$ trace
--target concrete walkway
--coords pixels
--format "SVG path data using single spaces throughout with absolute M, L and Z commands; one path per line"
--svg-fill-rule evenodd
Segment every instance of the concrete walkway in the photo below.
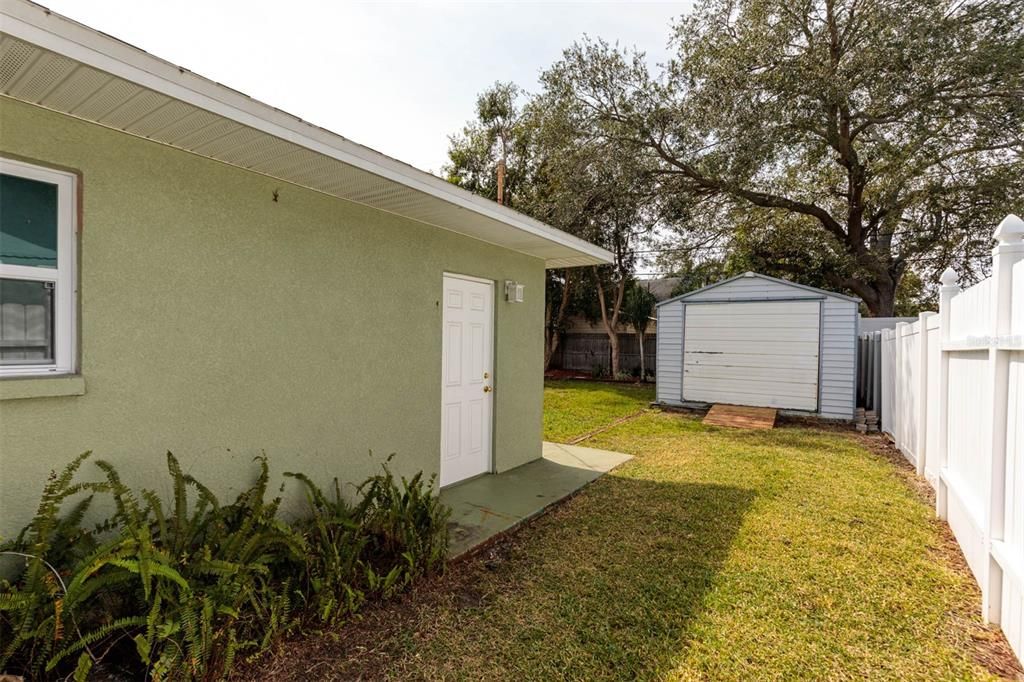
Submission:
M 451 508 L 449 557 L 456 557 L 497 535 L 539 514 L 552 504 L 570 495 L 607 472 L 632 458 L 625 454 L 577 446 L 544 442 L 542 458 L 499 474 L 483 476 L 443 489 L 440 496 L 442 502 Z

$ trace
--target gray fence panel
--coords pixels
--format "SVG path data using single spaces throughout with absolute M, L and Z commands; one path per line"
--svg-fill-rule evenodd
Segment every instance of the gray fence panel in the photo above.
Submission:
M 585 372 L 592 372 L 599 366 L 603 372 L 609 372 L 611 365 L 611 354 L 609 340 L 606 334 L 568 333 L 563 336 L 552 362 L 553 368 Z M 639 342 L 635 334 L 619 334 L 619 347 L 620 369 L 625 372 L 632 372 L 640 367 Z M 649 374 L 656 372 L 656 334 L 647 334 L 644 340 L 644 365 Z
M 870 332 L 860 335 L 857 346 L 858 352 L 858 371 L 857 406 L 868 410 L 879 411 L 881 400 L 881 332 Z

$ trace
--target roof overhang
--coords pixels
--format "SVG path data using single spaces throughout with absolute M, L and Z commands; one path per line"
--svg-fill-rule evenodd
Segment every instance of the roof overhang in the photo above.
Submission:
M 0 94 L 12 98 L 284 181 L 543 259 L 547 268 L 583 266 L 612 262 L 612 255 L 604 249 L 462 189 L 432 175 L 332 133 L 25 0 L 0 0 Z

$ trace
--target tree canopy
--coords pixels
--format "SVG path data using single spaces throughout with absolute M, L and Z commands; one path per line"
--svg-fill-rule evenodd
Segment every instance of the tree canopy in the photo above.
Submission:
M 882 316 L 915 311 L 931 299 L 937 274 L 952 264 L 968 282 L 984 275 L 993 227 L 1008 213 L 1024 211 L 1024 2 L 1013 0 L 703 0 L 671 28 L 673 58 L 654 70 L 642 53 L 593 38 L 574 43 L 542 76 L 540 92 L 528 94 L 515 84 L 499 82 L 479 95 L 474 118 L 450 141 L 448 180 L 494 200 L 498 162 L 505 162 L 504 204 L 606 248 L 615 255 L 615 266 L 547 274 L 547 357 L 554 352 L 567 315 L 575 311 L 603 322 L 614 351 L 623 301 L 640 264 L 682 276 L 680 287 L 694 288 L 748 269 L 862 297 L 867 312 Z
M 791 278 L 800 280 L 808 262 L 823 284 L 859 295 L 873 314 L 892 315 L 898 284 L 909 268 L 938 269 L 957 259 L 967 261 L 988 246 L 991 230 L 1003 214 L 1019 208 L 1024 194 L 1024 4 L 1017 0 L 958 1 L 940 0 L 704 0 L 674 27 L 675 56 L 660 74 L 652 75 L 642 54 L 620 49 L 600 40 L 585 40 L 569 48 L 543 78 L 547 96 L 575 114 L 575 133 L 581 140 L 614 146 L 650 170 L 651 192 L 685 244 L 712 236 L 726 248 L 759 231 L 769 260 L 781 255 L 796 259 Z
M 533 184 L 531 177 L 534 159 L 531 146 L 534 126 L 524 110 L 523 101 L 525 93 L 514 83 L 496 82 L 493 86 L 479 95 L 476 104 L 476 118 L 467 122 L 461 133 L 449 137 L 449 162 L 444 168 L 448 181 L 493 200 L 497 200 L 496 170 L 499 160 L 505 161 L 506 170 L 503 202 L 507 205 L 520 204 L 519 209 L 530 213 L 528 194 Z
M 613 265 L 591 268 L 587 273 L 549 272 L 547 280 L 546 356 L 549 360 L 558 343 L 558 334 L 567 315 L 574 311 L 593 312 L 606 329 L 611 345 L 617 349 L 619 314 L 627 286 L 636 267 L 639 245 L 645 242 L 659 220 L 658 203 L 651 195 L 650 168 L 643 165 L 645 159 L 621 154 L 620 146 L 580 135 L 580 112 L 545 93 L 527 97 L 516 85 L 498 82 L 478 97 L 476 118 L 467 123 L 460 134 L 450 137 L 449 164 L 444 169 L 449 181 L 495 200 L 498 162 L 505 160 L 506 179 L 504 203 L 535 218 L 608 249 L 615 256 Z M 618 370 L 617 352 L 612 353 L 613 372 Z

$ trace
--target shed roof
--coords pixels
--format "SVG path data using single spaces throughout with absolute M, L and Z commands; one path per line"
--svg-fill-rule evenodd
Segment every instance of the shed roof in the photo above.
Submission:
M 861 299 L 834 292 L 828 291 L 778 278 L 773 277 L 758 273 L 748 271 L 690 292 L 659 302 L 658 306 L 688 298 L 742 278 L 756 278 L 782 284 L 797 289 L 813 293 L 822 296 L 826 296 L 859 303 Z
M 608 251 L 438 178 L 149 54 L 137 48 L 25 0 L 0 0 L 0 93 L 9 97 L 308 188 L 543 259 L 547 267 L 569 267 L 612 262 Z

